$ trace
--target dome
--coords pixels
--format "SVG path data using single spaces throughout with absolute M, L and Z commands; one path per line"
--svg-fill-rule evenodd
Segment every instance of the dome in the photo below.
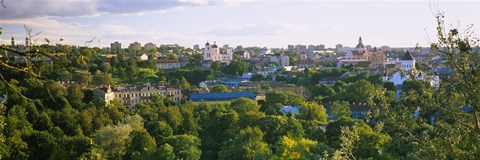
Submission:
M 213 47 L 211 48 L 217 48 L 219 47 L 215 44 L 211 46 Z
M 208 46 L 211 44 L 207 41 L 205 45 Z
M 360 36 L 359 38 L 359 42 L 355 48 L 358 48 L 356 49 L 361 48 L 365 48 L 362 42 L 362 38 Z

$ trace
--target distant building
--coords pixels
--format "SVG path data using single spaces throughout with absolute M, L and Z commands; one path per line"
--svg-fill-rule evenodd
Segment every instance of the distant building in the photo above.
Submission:
M 403 73 L 399 71 L 398 71 L 391 73 L 385 72 L 383 76 L 383 81 L 390 81 L 394 83 L 394 85 L 402 85 L 404 81 L 410 79 L 427 81 L 431 86 L 435 87 L 439 87 L 440 84 L 438 75 L 431 76 L 421 71 L 415 69 L 415 65 L 416 61 L 412 54 L 407 50 L 402 59 L 396 62 L 397 66 L 400 66 L 400 69 L 404 71 Z
M 227 49 L 225 53 L 220 53 L 219 47 L 218 47 L 216 43 L 215 42 L 212 46 L 208 41 L 205 45 L 205 47 L 203 53 L 203 60 L 206 61 L 216 61 L 227 64 L 228 65 L 233 58 L 233 49 L 229 48 Z
M 116 52 L 118 52 L 122 50 L 121 45 L 122 44 L 117 41 L 113 42 L 115 43 L 111 43 L 111 51 Z
M 341 44 L 337 44 L 336 47 L 337 52 L 338 51 L 342 49 L 343 47 L 343 45 Z
M 197 44 L 196 43 L 193 47 L 193 50 L 200 50 L 200 46 Z
M 151 42 L 148 43 L 147 42 L 144 46 L 144 50 L 148 51 L 153 50 L 155 50 L 156 52 L 157 48 L 156 44 L 155 44 Z
M 356 65 L 365 69 L 370 69 L 377 68 L 381 66 L 386 62 L 387 58 L 385 54 L 384 54 L 382 50 L 376 48 L 370 49 L 367 47 L 365 47 L 362 41 L 362 37 L 359 37 L 358 43 L 355 48 L 354 50 L 350 51 L 344 56 L 338 58 L 338 66 L 345 65 L 350 65 L 348 64 Z
M 295 46 L 293 45 L 288 45 L 287 48 L 288 51 L 293 52 L 295 50 Z
M 148 55 L 144 54 L 139 54 L 135 57 L 143 61 L 146 60 L 148 60 Z
M 156 62 L 156 67 L 160 69 L 174 69 L 181 68 L 181 65 L 179 61 L 177 60 L 160 60 Z
M 326 49 L 325 45 L 321 44 L 319 45 L 317 45 L 316 50 L 326 50 Z
M 135 43 L 130 43 L 129 47 L 127 47 L 131 50 L 137 50 L 138 51 L 142 49 L 142 47 L 140 43 L 138 42 L 133 42 Z
M 121 103 L 132 110 L 137 104 L 142 102 L 146 103 L 150 101 L 150 95 L 157 94 L 170 99 L 178 103 L 180 102 L 181 98 L 181 90 L 175 87 L 157 86 L 153 86 L 148 83 L 142 86 L 128 86 L 130 87 L 123 86 L 112 88 L 109 87 L 105 89 L 98 89 L 94 90 L 94 94 L 99 98 L 103 99 L 107 104 L 114 99 L 119 99 Z

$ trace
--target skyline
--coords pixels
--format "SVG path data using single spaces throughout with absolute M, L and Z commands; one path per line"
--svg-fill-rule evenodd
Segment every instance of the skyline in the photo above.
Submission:
M 480 5 L 480 1 L 338 1 L 296 1 L 222 0 L 143 0 L 139 1 L 119 0 L 114 2 L 106 0 L 43 0 L 39 1 L 31 0 L 5 0 L 6 8 L 0 8 L 0 25 L 3 29 L 3 33 L 0 37 L 2 44 L 9 44 L 12 34 L 16 39 L 16 43 L 23 44 L 25 33 L 24 24 L 35 32 L 43 32 L 36 38 L 40 41 L 47 37 L 54 43 L 58 43 L 58 39 L 64 38 L 63 44 L 82 45 L 96 36 L 90 47 L 110 47 L 110 43 L 117 41 L 122 43 L 122 48 L 128 47 L 128 44 L 137 41 L 143 45 L 149 42 L 157 44 L 177 44 L 190 47 L 197 43 L 202 47 L 205 42 L 216 42 L 220 45 L 227 44 L 231 46 L 241 45 L 274 48 L 285 48 L 290 44 L 316 45 L 323 44 L 330 48 L 334 48 L 336 44 L 353 47 L 357 44 L 358 37 L 362 37 L 364 44 L 378 47 L 385 45 L 392 47 L 413 47 L 418 43 L 424 47 L 428 47 L 428 37 L 434 42 L 436 23 L 432 11 L 438 9 L 446 14 L 446 23 L 463 28 L 472 23 L 477 34 L 480 32 L 480 13 L 477 9 Z

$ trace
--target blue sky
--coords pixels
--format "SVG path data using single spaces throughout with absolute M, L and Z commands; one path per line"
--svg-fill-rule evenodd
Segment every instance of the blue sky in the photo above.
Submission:
M 178 0 L 5 0 L 6 8 L 0 8 L 0 25 L 4 30 L 0 38 L 3 44 L 9 43 L 11 35 L 17 37 L 18 43 L 22 43 L 25 33 L 24 24 L 36 32 L 42 32 L 37 38 L 39 43 L 46 37 L 56 44 L 61 37 L 66 40 L 60 43 L 81 45 L 95 37 L 94 42 L 89 46 L 108 47 L 111 42 L 118 41 L 122 43 L 122 47 L 127 47 L 129 43 L 137 41 L 143 44 L 150 42 L 157 44 L 178 44 L 190 47 L 195 44 L 203 44 L 207 41 L 223 44 L 266 47 L 285 47 L 289 44 L 324 44 L 329 48 L 339 43 L 348 46 L 355 46 L 359 36 L 363 37 L 364 43 L 374 46 L 387 45 L 393 47 L 413 47 L 417 43 L 423 46 L 427 46 L 429 37 L 434 41 L 436 23 L 431 11 L 439 10 L 445 12 L 447 17 L 446 22 L 455 26 L 464 27 L 469 24 L 474 24 L 476 33 L 480 33 L 480 1 L 429 1 L 425 0 L 413 1 L 384 1 L 347 0 L 334 1 L 312 0 Z

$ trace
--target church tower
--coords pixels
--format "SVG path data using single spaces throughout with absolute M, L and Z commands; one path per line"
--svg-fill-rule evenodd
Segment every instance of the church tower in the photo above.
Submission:
M 212 60 L 211 49 L 210 43 L 207 41 L 204 48 L 203 53 L 203 60 Z
M 29 48 L 30 42 L 28 37 L 26 37 L 25 40 L 25 47 L 28 48 Z
M 11 38 L 11 46 L 14 47 L 15 45 L 15 41 L 13 35 Z
M 365 47 L 362 41 L 362 37 L 359 37 L 358 43 L 356 47 L 355 48 L 359 53 L 363 53 L 365 51 Z
M 415 68 L 415 59 L 411 53 L 407 50 L 402 59 L 401 60 L 401 66 L 403 70 L 407 71 L 414 70 Z

